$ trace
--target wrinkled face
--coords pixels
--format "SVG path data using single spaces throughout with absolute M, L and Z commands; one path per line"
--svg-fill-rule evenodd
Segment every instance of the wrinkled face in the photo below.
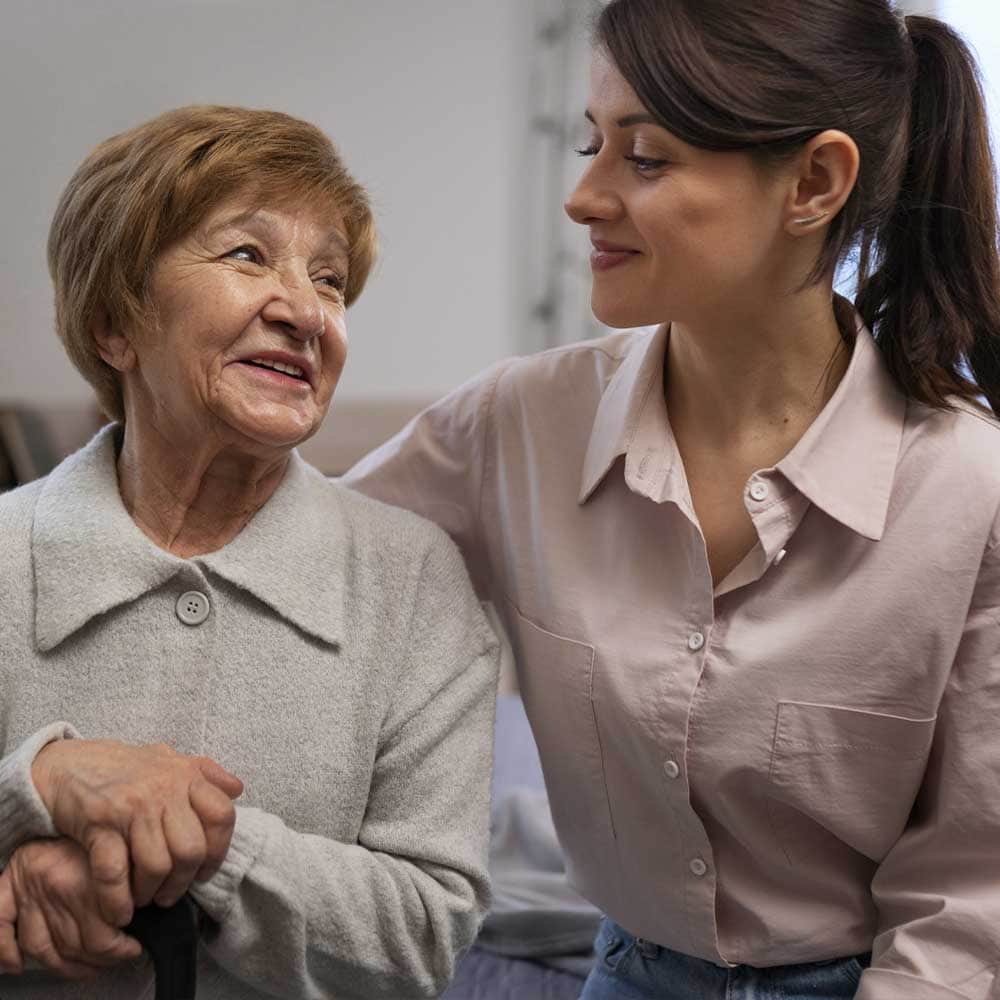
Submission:
M 591 231 L 592 305 L 596 317 L 607 325 L 620 328 L 658 324 L 670 320 L 693 325 L 731 313 L 733 304 L 766 295 L 769 289 L 780 287 L 783 208 L 787 189 L 765 177 L 746 153 L 718 153 L 691 147 L 657 124 L 606 54 L 600 48 L 594 52 L 587 116 L 591 125 L 590 143 L 581 153 L 590 157 L 587 169 L 564 207 L 571 218 Z
M 342 220 L 317 206 L 264 204 L 245 195 L 220 204 L 196 229 L 160 255 L 151 280 L 151 296 L 158 322 L 156 331 L 131 339 L 137 362 L 125 375 L 130 412 L 150 421 L 165 434 L 194 430 L 252 450 L 290 449 L 317 431 L 325 415 L 345 362 L 347 349 L 344 296 L 348 263 L 348 246 Z

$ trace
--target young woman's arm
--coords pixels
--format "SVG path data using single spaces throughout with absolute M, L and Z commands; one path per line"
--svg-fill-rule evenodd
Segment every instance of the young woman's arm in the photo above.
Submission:
M 871 887 L 880 918 L 871 967 L 864 975 L 856 1000 L 957 1000 L 993 996 L 1000 958 L 996 946 L 1000 915 L 1000 738 L 1000 535 L 994 530 L 994 546 L 986 553 L 957 657 L 939 708 L 935 739 L 922 789 L 903 835 L 881 864 Z

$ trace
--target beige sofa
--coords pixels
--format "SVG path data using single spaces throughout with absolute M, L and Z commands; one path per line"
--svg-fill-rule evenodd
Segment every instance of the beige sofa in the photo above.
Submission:
M 0 483 L 7 483 L 12 473 L 17 481 L 29 481 L 47 473 L 53 465 L 86 442 L 104 422 L 95 403 L 73 403 L 41 407 L 25 404 L 0 402 Z M 305 458 L 328 475 L 340 475 L 365 454 L 389 438 L 427 404 L 428 400 L 385 400 L 339 401 L 335 399 L 327 418 L 319 432 L 300 449 Z

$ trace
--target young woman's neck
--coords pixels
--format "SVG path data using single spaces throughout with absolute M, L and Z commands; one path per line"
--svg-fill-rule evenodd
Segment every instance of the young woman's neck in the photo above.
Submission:
M 119 487 L 125 507 L 141 530 L 159 547 L 185 559 L 217 550 L 235 538 L 278 487 L 287 469 L 288 453 L 269 457 L 256 456 L 214 439 L 208 434 L 196 441 L 164 436 L 151 423 L 140 419 L 127 419 L 117 465 Z
M 665 393 L 672 426 L 695 433 L 704 445 L 721 452 L 746 450 L 762 439 L 797 441 L 830 399 L 848 367 L 852 347 L 844 341 L 834 312 L 831 289 L 824 285 L 758 310 L 726 311 L 725 319 L 707 319 L 696 328 L 682 323 L 672 323 L 665 364 Z

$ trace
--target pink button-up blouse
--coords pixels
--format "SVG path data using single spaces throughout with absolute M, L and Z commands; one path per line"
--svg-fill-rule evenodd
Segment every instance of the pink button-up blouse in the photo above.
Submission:
M 970 405 L 945 413 L 906 400 L 896 388 L 868 331 L 860 327 L 848 372 L 820 416 L 786 458 L 748 479 L 743 498 L 760 541 L 716 589 L 661 389 L 668 330 L 627 332 L 503 363 L 433 406 L 348 474 L 349 485 L 436 520 L 459 542 L 482 599 L 493 601 L 513 644 L 521 692 L 537 739 L 554 817 L 572 880 L 582 893 L 635 935 L 719 964 L 779 965 L 874 951 L 857 1000 L 939 1000 L 998 996 L 1000 981 L 1000 429 Z

